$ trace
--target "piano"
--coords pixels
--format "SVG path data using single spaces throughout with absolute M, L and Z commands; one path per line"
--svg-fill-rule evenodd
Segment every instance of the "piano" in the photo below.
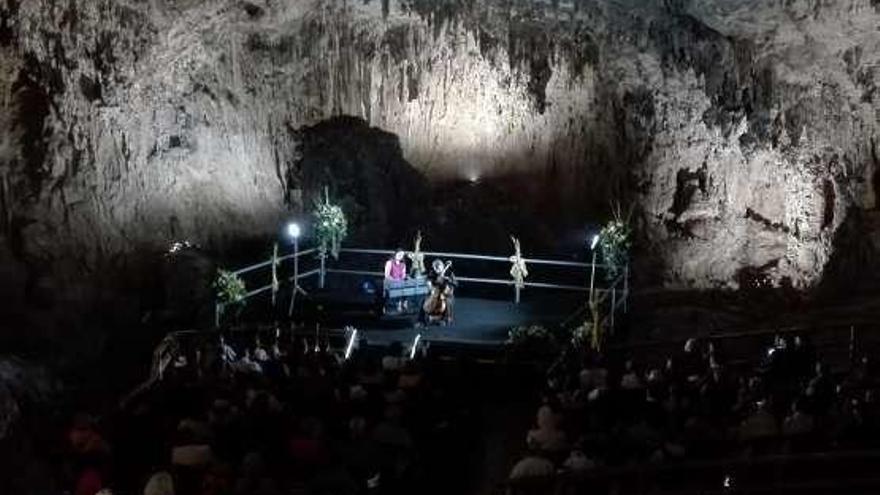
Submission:
M 405 279 L 404 281 L 385 281 L 385 290 L 384 314 L 391 316 L 417 314 L 424 300 L 428 295 L 430 291 L 426 279 L 423 277 Z
M 429 288 L 426 279 L 422 277 L 407 279 L 403 281 L 388 281 L 385 285 L 387 299 L 396 299 L 404 297 L 421 296 L 427 296 L 429 292 Z

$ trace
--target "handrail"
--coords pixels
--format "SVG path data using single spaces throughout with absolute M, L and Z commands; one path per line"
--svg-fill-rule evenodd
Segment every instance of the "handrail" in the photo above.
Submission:
M 304 279 L 318 274 L 320 273 L 320 269 L 314 269 L 309 271 L 301 273 L 295 277 L 291 276 L 286 279 L 287 282 L 292 282 L 295 278 L 298 280 Z M 250 291 L 246 293 L 243 297 L 243 299 L 246 299 L 272 289 L 273 284 L 269 284 Z M 220 307 L 224 307 L 226 304 L 218 302 L 217 305 Z
M 426 251 L 421 254 L 432 257 L 441 257 L 467 259 L 489 261 L 510 262 L 510 256 L 504 256 L 482 255 L 477 254 Z M 527 263 L 586 268 L 590 268 L 593 264 L 581 262 L 576 262 L 561 260 L 555 260 L 532 258 L 523 258 Z M 343 253 L 388 255 L 392 255 L 396 251 L 390 250 L 355 248 L 343 248 L 339 251 Z M 597 263 L 596 268 L 609 268 L 611 265 Z
M 272 259 L 252 265 L 231 272 L 236 275 L 239 275 L 265 267 L 272 265 Z M 315 248 L 305 250 L 278 257 L 276 262 L 280 263 L 286 260 L 310 254 L 318 250 Z
M 612 284 L 612 289 L 604 290 L 599 290 L 573 285 L 526 281 L 517 287 L 516 282 L 510 279 L 485 278 L 460 276 L 456 278 L 463 282 L 512 286 L 516 288 L 515 300 L 519 303 L 519 293 L 521 288 L 538 288 L 567 290 L 583 292 L 598 292 L 602 295 L 603 299 L 607 297 L 609 291 L 615 296 L 617 292 L 616 286 L 622 276 L 618 277 Z M 422 252 L 425 256 L 510 263 L 510 257 L 483 255 L 468 253 L 456 253 L 433 251 Z M 591 269 L 591 276 L 595 276 L 595 267 L 606 268 L 611 265 L 605 265 L 559 260 L 552 260 L 532 258 L 525 258 L 526 263 Z M 394 250 L 357 248 L 342 248 L 341 253 L 377 255 L 387 256 L 393 254 Z M 334 269 L 326 269 L 326 273 L 332 273 L 381 277 L 385 275 L 381 272 L 366 270 Z M 626 301 L 626 294 L 622 293 L 621 301 Z
M 546 288 L 569 290 L 588 292 L 590 288 L 564 284 L 556 284 L 536 282 L 524 282 L 525 287 Z M 508 279 L 497 279 L 473 277 L 456 277 L 456 280 L 466 282 L 491 284 L 513 286 L 515 282 Z M 362 270 L 334 269 L 326 269 L 326 273 L 331 273 L 368 276 L 384 277 L 383 272 Z M 613 289 L 596 289 L 595 292 L 609 292 Z
M 613 316 L 619 306 L 626 308 L 628 297 L 628 266 L 626 266 L 623 274 L 619 275 L 610 283 L 611 289 L 601 289 L 593 288 L 591 292 L 591 298 L 596 296 L 593 302 L 598 306 L 602 304 L 607 300 L 610 292 L 612 298 L 610 315 L 605 315 L 601 320 L 602 325 L 609 320 L 613 331 L 615 322 Z M 562 320 L 561 326 L 566 327 L 586 313 L 591 310 L 588 304 L 580 307 L 571 314 Z M 621 290 L 616 288 L 622 280 L 624 288 Z M 618 293 L 622 294 L 620 298 L 615 298 Z
M 495 278 L 459 276 L 458 280 L 469 283 L 498 285 L 514 288 L 514 302 L 519 304 L 522 290 L 526 288 L 552 289 L 573 291 L 589 293 L 589 299 L 598 304 L 604 304 L 610 298 L 610 318 L 606 317 L 613 329 L 615 321 L 614 314 L 621 305 L 626 310 L 628 298 L 628 267 L 609 284 L 609 288 L 597 288 L 595 282 L 597 268 L 606 269 L 613 265 L 596 263 L 595 252 L 590 263 L 534 258 L 522 258 L 526 263 L 583 269 L 589 274 L 589 287 L 569 284 L 531 281 Z M 299 280 L 318 273 L 318 288 L 324 288 L 325 274 L 330 273 L 382 277 L 385 273 L 369 270 L 356 270 L 337 268 L 327 268 L 326 263 L 326 252 L 320 255 L 320 268 L 294 277 L 287 281 Z M 500 256 L 434 251 L 425 251 L 424 256 L 445 258 L 510 263 L 513 259 L 509 256 Z M 395 251 L 386 249 L 342 248 L 340 253 L 390 256 Z M 275 259 L 279 263 L 289 259 L 294 259 L 294 271 L 296 275 L 299 257 L 320 251 L 315 248 L 299 251 L 295 247 L 295 252 Z M 273 260 L 269 259 L 237 270 L 232 273 L 239 275 L 273 265 Z M 275 284 L 268 284 L 249 291 L 244 295 L 244 300 L 274 289 Z M 218 303 L 215 307 L 215 326 L 219 326 L 220 319 L 225 305 Z M 291 298 L 290 312 L 295 299 Z M 623 290 L 618 288 L 623 280 Z
M 794 325 L 785 327 L 771 328 L 766 328 L 741 332 L 733 331 L 728 331 L 717 333 L 711 333 L 699 337 L 699 340 L 720 340 L 766 336 L 808 332 L 817 325 Z M 648 347 L 660 345 L 667 345 L 685 342 L 689 338 L 674 338 L 676 339 L 631 341 L 626 343 L 624 347 Z M 872 322 L 857 322 L 850 321 L 833 325 L 820 325 L 822 329 L 834 331 L 849 330 L 859 324 Z M 624 344 L 619 344 L 622 348 Z

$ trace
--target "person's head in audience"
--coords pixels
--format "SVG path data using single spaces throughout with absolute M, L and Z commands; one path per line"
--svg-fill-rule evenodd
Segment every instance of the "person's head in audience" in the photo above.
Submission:
M 549 476 L 555 473 L 555 468 L 552 462 L 541 453 L 534 449 L 529 448 L 524 455 L 514 466 L 509 476 L 511 480 L 534 478 Z
M 367 420 L 362 416 L 357 415 L 350 418 L 348 422 L 348 429 L 349 435 L 352 440 L 358 440 L 366 437 L 367 431 Z
M 267 363 L 269 360 L 269 355 L 267 351 L 261 347 L 257 347 L 254 353 L 254 360 L 261 363 Z
M 539 429 L 556 429 L 558 422 L 558 418 L 552 407 L 546 403 L 538 409 L 536 416 L 536 424 Z
M 587 455 L 583 447 L 583 443 L 580 441 L 574 445 L 567 458 L 563 463 L 563 467 L 574 472 L 583 472 L 591 470 L 596 467 L 596 462 Z
M 663 370 L 666 376 L 671 380 L 675 379 L 678 369 L 677 364 L 673 357 L 670 356 L 665 359 Z
M 144 488 L 143 493 L 145 495 L 175 495 L 173 477 L 166 471 L 160 471 L 153 474 L 148 480 Z
M 587 391 L 591 389 L 593 385 L 592 372 L 590 369 L 582 369 L 579 373 L 578 378 L 578 382 L 582 390 L 587 390 Z
M 624 373 L 621 378 L 620 385 L 622 388 L 630 390 L 640 388 L 642 385 L 641 381 L 636 370 L 632 359 L 627 359 L 624 365 Z

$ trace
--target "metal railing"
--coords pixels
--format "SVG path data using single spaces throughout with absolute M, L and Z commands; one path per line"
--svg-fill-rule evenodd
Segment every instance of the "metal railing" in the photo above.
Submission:
M 510 263 L 510 257 L 495 256 L 464 253 L 440 252 L 422 252 L 427 257 L 440 258 L 458 260 L 468 260 Z M 514 286 L 515 290 L 514 297 L 516 302 L 520 301 L 521 291 L 513 279 L 458 276 L 456 280 L 473 283 Z M 588 269 L 593 266 L 588 263 L 574 262 L 568 261 L 525 258 L 525 263 L 533 265 L 549 265 L 563 267 Z M 526 287 L 556 289 L 574 291 L 589 292 L 589 287 L 576 285 L 540 282 L 533 282 L 525 281 L 522 285 Z M 346 248 L 340 253 L 392 256 L 395 251 L 389 250 Z M 384 277 L 383 271 L 376 271 L 347 270 L 330 268 L 325 271 L 329 273 L 350 274 L 369 276 Z
M 606 264 L 597 263 L 594 252 L 591 262 L 582 262 L 534 258 L 524 258 L 526 265 L 534 266 L 573 269 L 583 272 L 583 285 L 545 281 L 526 280 L 519 284 L 512 278 L 501 278 L 469 276 L 457 276 L 455 280 L 476 284 L 514 287 L 513 298 L 515 303 L 520 303 L 523 289 L 531 288 L 581 292 L 586 294 L 585 303 L 570 319 L 590 311 L 589 300 L 603 307 L 603 320 L 613 328 L 618 310 L 626 311 L 629 297 L 628 266 L 624 267 L 624 272 L 612 282 L 606 284 L 601 274 L 614 267 Z M 283 280 L 296 286 L 300 280 L 318 275 L 318 287 L 323 288 L 327 274 L 367 276 L 381 279 L 385 274 L 381 271 L 327 266 L 329 259 L 314 248 L 287 254 L 277 258 L 278 267 L 288 260 L 293 260 L 293 274 Z M 427 251 L 422 253 L 425 257 L 436 258 L 510 264 L 511 257 L 465 253 Z M 390 257 L 395 251 L 386 249 L 342 248 L 340 252 L 340 259 L 346 255 L 360 255 Z M 240 276 L 272 267 L 274 261 L 270 259 L 233 271 L 235 275 Z M 304 272 L 299 271 L 299 260 L 304 256 L 317 254 L 318 267 Z M 250 290 L 245 294 L 244 300 L 274 289 L 270 279 L 268 284 Z M 215 312 L 215 326 L 219 326 L 220 320 L 224 307 L 223 303 L 218 303 Z M 567 272 L 572 276 L 578 273 Z
M 277 267 L 283 267 L 284 262 L 290 260 L 294 262 L 293 274 L 291 276 L 284 278 L 285 282 L 292 283 L 297 287 L 299 281 L 317 275 L 323 277 L 323 271 L 324 265 L 322 261 L 321 267 L 303 272 L 299 271 L 299 261 L 302 257 L 317 253 L 319 251 L 315 248 L 300 251 L 297 248 L 294 253 L 278 257 L 275 261 Z M 236 276 L 240 276 L 264 269 L 268 268 L 272 269 L 273 260 L 271 259 L 241 268 L 232 272 Z M 268 284 L 260 286 L 245 293 L 242 300 L 246 300 L 250 298 L 272 290 L 275 286 L 270 278 Z M 219 327 L 221 318 L 226 305 L 218 301 L 215 305 L 215 327 Z
M 527 265 L 551 266 L 584 270 L 586 275 L 583 280 L 588 281 L 588 285 L 579 285 L 545 282 L 525 281 L 521 287 L 511 278 L 495 278 L 460 276 L 455 278 L 460 281 L 480 284 L 514 286 L 514 302 L 520 303 L 522 288 L 552 289 L 587 293 L 586 303 L 563 321 L 567 325 L 591 311 L 588 301 L 593 301 L 597 307 L 603 310 L 602 323 L 609 325 L 613 332 L 616 321 L 616 315 L 619 310 L 626 312 L 629 296 L 629 265 L 624 266 L 623 273 L 612 282 L 606 285 L 602 276 L 607 270 L 614 267 L 607 264 L 597 263 L 594 250 L 591 262 L 580 262 L 532 258 L 523 258 Z M 510 257 L 464 253 L 440 252 L 427 251 L 422 253 L 427 257 L 460 260 L 471 260 L 510 264 Z M 369 276 L 380 278 L 385 275 L 379 271 L 330 268 L 325 271 L 329 273 Z M 391 256 L 395 251 L 378 249 L 344 248 L 339 253 Z

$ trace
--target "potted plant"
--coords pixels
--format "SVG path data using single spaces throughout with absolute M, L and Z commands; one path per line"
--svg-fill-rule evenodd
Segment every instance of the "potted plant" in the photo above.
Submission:
M 232 309 L 233 319 L 237 320 L 246 302 L 246 296 L 247 292 L 246 287 L 242 279 L 235 273 L 223 269 L 219 269 L 214 284 L 217 297 L 218 310 L 217 321 L 221 320 L 223 315 L 228 309 Z

